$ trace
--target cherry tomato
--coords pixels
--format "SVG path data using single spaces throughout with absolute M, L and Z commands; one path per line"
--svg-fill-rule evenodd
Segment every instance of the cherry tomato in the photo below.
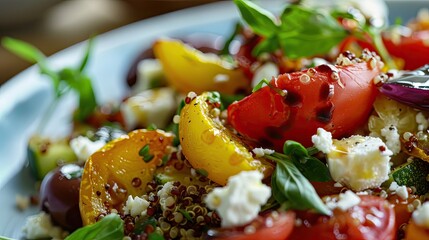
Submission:
M 231 104 L 228 109 L 228 120 L 238 132 L 265 147 L 273 148 L 280 151 L 285 140 L 295 140 L 306 146 L 311 146 L 311 136 L 316 133 L 317 128 L 321 127 L 332 133 L 334 138 L 343 137 L 353 133 L 356 129 L 366 123 L 378 91 L 372 79 L 379 74 L 381 65 L 371 53 L 366 52 L 365 60 L 355 58 L 352 54 L 347 53 L 348 59 L 361 62 L 345 66 L 336 66 L 325 64 L 309 69 L 289 74 L 284 74 L 270 81 L 270 85 L 262 88 L 238 102 Z
M 399 58 L 403 60 L 403 68 L 407 70 L 413 70 L 423 66 L 424 65 L 429 63 L 429 47 L 428 43 L 429 35 L 429 29 L 424 31 L 414 32 L 409 36 L 402 36 L 399 42 L 392 41 L 392 39 L 384 38 L 384 43 L 389 53 L 393 56 Z
M 395 215 L 392 206 L 382 198 L 368 195 L 366 196 L 360 196 L 361 200 L 360 204 L 352 207 L 345 211 L 339 209 L 335 209 L 331 217 L 308 212 L 304 213 L 298 213 L 297 218 L 302 220 L 302 224 L 294 228 L 289 240 L 293 240 L 322 239 L 326 240 L 343 239 L 353 240 L 374 239 L 380 239 L 387 240 L 395 238 Z
M 400 198 L 399 196 L 395 194 L 396 195 L 391 195 L 386 199 L 393 205 L 395 214 L 396 225 L 395 229 L 399 229 L 402 225 L 408 223 L 410 219 L 412 214 L 409 210 L 409 209 L 408 205 L 413 204 L 414 200 L 418 199 L 420 198 L 416 195 L 411 195 L 406 199 L 405 200 Z
M 391 35 L 385 34 L 383 37 L 383 42 L 387 50 L 391 56 L 395 59 L 397 64 L 400 69 L 409 70 L 413 70 L 421 67 L 424 65 L 429 63 L 429 46 L 426 39 L 429 39 L 429 30 L 422 30 L 420 31 L 415 31 L 408 35 L 398 35 L 398 38 L 394 40 Z M 357 47 L 366 48 L 372 51 L 375 51 L 375 48 L 369 39 L 361 40 L 353 36 L 346 38 L 339 47 L 340 51 L 348 50 L 355 51 Z
M 209 239 L 226 240 L 258 240 L 263 239 L 278 240 L 282 240 L 286 239 L 291 233 L 295 223 L 295 213 L 290 211 L 288 212 L 273 212 L 267 213 L 257 218 L 249 224 L 245 226 L 241 227 L 231 228 L 224 228 L 216 231 L 212 230 L 209 231 Z

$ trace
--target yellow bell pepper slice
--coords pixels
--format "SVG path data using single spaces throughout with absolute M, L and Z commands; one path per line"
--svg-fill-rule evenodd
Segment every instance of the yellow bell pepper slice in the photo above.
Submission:
M 244 90 L 248 90 L 250 84 L 241 70 L 232 66 L 233 65 L 223 60 L 215 54 L 205 54 L 198 50 L 178 40 L 168 39 L 163 39 L 155 42 L 153 48 L 156 58 L 159 59 L 164 69 L 165 75 L 168 83 L 180 92 L 185 93 L 193 91 L 199 94 L 205 91 L 220 91 L 226 94 L 233 94 Z
M 207 177 L 218 184 L 225 185 L 229 177 L 237 174 L 242 171 L 258 170 L 267 176 L 272 172 L 273 167 L 270 163 L 263 159 L 254 159 L 252 155 L 241 140 L 222 124 L 218 117 L 213 115 L 215 107 L 206 100 L 210 97 L 211 92 L 206 92 L 201 95 L 196 97 L 189 103 L 185 105 L 180 114 L 179 129 L 179 136 L 183 154 L 194 168 L 207 173 Z
M 167 154 L 172 143 L 173 135 L 160 130 L 149 131 L 141 129 L 130 132 L 127 136 L 113 141 L 109 143 L 101 149 L 90 156 L 85 165 L 80 186 L 80 194 L 79 205 L 83 223 L 85 225 L 92 224 L 115 209 L 119 212 L 122 212 L 122 208 L 127 199 L 128 195 L 136 196 L 140 196 L 144 194 L 147 183 L 152 180 L 157 166 L 161 165 L 163 156 Z M 142 155 L 140 151 L 144 146 L 148 146 L 148 152 Z

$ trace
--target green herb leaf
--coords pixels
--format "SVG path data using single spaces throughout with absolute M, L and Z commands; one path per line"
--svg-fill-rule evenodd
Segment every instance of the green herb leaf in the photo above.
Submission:
M 34 46 L 26 42 L 16 39 L 8 37 L 6 37 L 2 39 L 2 44 L 6 49 L 20 57 L 31 63 L 41 63 L 46 61 L 46 58 L 44 54 L 38 49 Z
M 192 218 L 189 213 L 185 210 L 181 209 L 178 209 L 178 210 L 188 221 L 193 222 Z
M 251 27 L 254 32 L 263 36 L 268 37 L 278 32 L 279 28 L 276 23 L 276 19 L 274 15 L 268 11 L 249 1 L 245 0 L 234 0 L 234 2 L 238 8 L 244 21 Z
M 293 162 L 294 164 L 299 170 L 309 181 L 322 182 L 327 182 L 332 180 L 332 178 L 330 174 L 329 169 L 326 164 L 325 164 L 318 159 L 314 157 L 303 157 L 305 158 L 295 159 L 294 157 Z
M 93 38 L 90 38 L 88 41 L 88 42 L 85 54 L 83 59 L 82 60 L 82 61 L 79 68 L 78 67 L 79 71 L 79 72 L 83 72 L 87 65 L 89 59 L 93 44 Z
M 272 177 L 272 186 L 274 186 L 273 192 L 275 190 L 280 192 L 274 195 L 279 203 L 285 205 L 289 208 L 298 210 L 302 210 L 313 209 L 319 213 L 327 215 L 331 214 L 331 212 L 322 201 L 311 184 L 301 173 L 292 162 L 288 161 L 278 161 L 277 165 Z
M 276 51 L 279 49 L 281 49 L 281 44 L 280 46 L 278 35 L 273 35 L 271 36 L 266 38 L 259 42 L 252 51 L 252 55 L 254 56 L 258 56 L 262 54 L 263 53 L 271 53 Z
M 285 142 L 283 146 L 283 150 L 284 154 L 289 155 L 291 156 L 299 159 L 300 158 L 308 157 L 309 155 L 307 149 L 301 144 L 295 141 L 289 140 Z
M 207 170 L 200 168 L 202 169 L 196 169 L 196 173 L 200 174 L 202 176 L 207 177 L 208 175 L 208 174 Z
M 281 30 L 278 35 L 280 45 L 285 55 L 293 59 L 310 56 L 325 54 L 329 52 L 333 47 L 337 45 L 347 36 L 347 32 L 331 15 L 323 13 L 314 9 L 310 9 L 295 5 L 289 5 L 283 12 L 280 18 L 281 20 Z
M 270 85 L 269 81 L 268 80 L 264 78 L 265 79 L 263 79 L 260 81 L 259 82 L 252 90 L 252 94 L 253 93 L 261 89 L 264 85 L 264 84 L 266 85 Z
M 216 91 L 211 91 L 213 92 L 209 92 L 207 100 L 212 104 L 217 103 L 221 103 L 221 97 L 220 93 Z
M 175 136 L 173 140 L 173 144 L 174 146 L 178 146 L 180 144 L 179 133 L 179 124 L 173 123 L 171 126 L 171 130 L 174 134 Z M 181 111 L 185 105 L 186 105 L 184 100 L 182 100 L 179 105 L 176 111 L 176 115 L 180 116 Z
M 299 170 L 309 181 L 313 181 L 324 182 L 332 180 L 330 174 L 328 167 L 322 162 L 318 159 L 309 155 L 311 155 L 305 147 L 301 144 L 295 141 L 289 140 L 284 143 L 283 150 L 284 154 L 291 157 L 294 164 Z M 277 152 L 273 155 L 279 155 Z M 308 148 L 311 150 L 314 148 Z
M 142 147 L 139 151 L 139 156 L 141 156 L 146 163 L 150 162 L 154 157 L 154 155 L 152 154 L 150 154 L 150 148 L 149 144 L 146 144 L 146 145 Z
M 148 125 L 146 129 L 149 130 L 156 130 L 157 128 L 156 124 L 152 123 L 150 125 L 149 123 L 149 127 Z
M 138 218 L 135 224 L 135 227 L 133 232 L 136 234 L 140 234 L 144 232 L 147 227 L 148 226 L 150 225 L 155 229 L 157 225 L 157 221 L 152 217 L 146 219 L 144 218 Z
M 115 240 L 124 238 L 124 229 L 123 220 L 116 214 L 109 214 L 96 223 L 86 226 L 77 230 L 67 237 L 65 240 Z

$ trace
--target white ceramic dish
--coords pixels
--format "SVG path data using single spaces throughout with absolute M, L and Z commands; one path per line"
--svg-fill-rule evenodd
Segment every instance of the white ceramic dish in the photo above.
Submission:
M 18 211 L 15 206 L 15 198 L 16 194 L 28 195 L 34 192 L 34 182 L 25 166 L 26 144 L 29 135 L 35 131 L 36 125 L 52 97 L 49 81 L 43 77 L 39 75 L 37 68 L 33 66 L 18 75 L 0 87 L 0 204 L 2 205 L 0 213 L 0 235 L 17 239 L 23 238 L 21 230 L 24 223 L 25 217 L 36 212 L 37 208 L 31 208 L 23 212 Z M 92 57 L 88 67 L 88 73 L 93 79 L 98 99 L 102 102 L 120 99 L 127 91 L 125 76 L 132 62 L 142 49 L 149 47 L 153 40 L 161 36 L 178 36 L 196 32 L 204 32 L 225 35 L 231 32 L 238 16 L 238 12 L 232 2 L 224 1 L 218 3 L 192 8 L 146 20 L 124 27 L 97 37 Z M 85 43 L 81 43 L 58 53 L 49 59 L 51 66 L 57 67 L 77 64 L 84 51 Z M 429 0 L 419 1 L 388 1 L 392 15 L 401 16 L 406 19 L 415 14 L 418 8 L 429 7 Z M 54 135 L 67 129 L 67 120 L 73 105 L 71 104 L 73 96 L 65 101 L 52 126 L 50 134 Z M 269 1 L 269 9 L 280 3 Z M 400 9 L 407 9 L 401 13 Z M 404 8 L 404 4 L 408 5 Z

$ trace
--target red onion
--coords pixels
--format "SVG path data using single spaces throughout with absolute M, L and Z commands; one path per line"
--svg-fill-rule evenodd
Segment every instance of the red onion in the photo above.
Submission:
M 412 107 L 417 108 L 423 110 L 429 110 L 429 64 L 428 64 L 416 70 L 404 73 L 404 74 L 397 78 L 389 81 L 381 86 L 380 91 L 385 95 L 395 100 L 403 103 Z

